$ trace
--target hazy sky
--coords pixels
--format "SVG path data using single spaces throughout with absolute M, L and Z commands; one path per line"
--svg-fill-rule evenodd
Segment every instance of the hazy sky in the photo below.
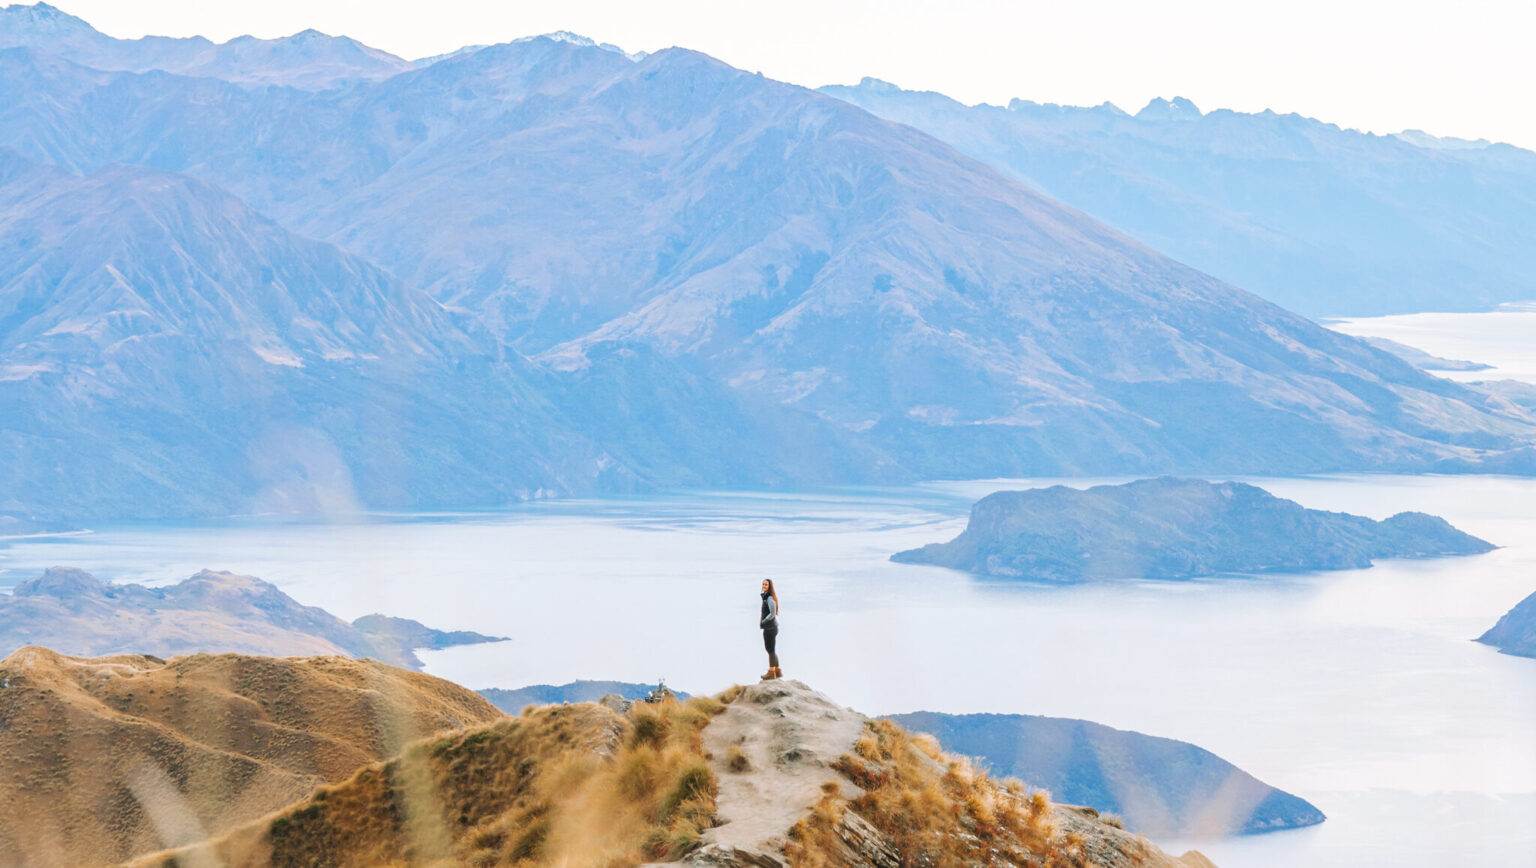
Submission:
M 220 41 L 245 32 L 270 38 L 314 26 L 411 58 L 565 28 L 636 51 L 682 45 L 708 53 L 739 67 L 800 84 L 851 83 L 868 74 L 911 88 L 938 90 L 967 102 L 1005 102 L 1012 97 L 1080 105 L 1111 101 L 1132 111 L 1154 96 L 1187 95 L 1203 108 L 1292 111 L 1379 133 L 1418 127 L 1437 134 L 1491 138 L 1536 148 L 1536 0 L 1471 0 L 1431 3 L 1414 0 L 1223 0 L 1058 0 L 1054 2 L 814 0 L 562 0 L 558 2 L 474 2 L 467 0 L 266 0 L 260 4 L 199 0 L 54 0 L 54 4 L 117 36 L 201 34 Z

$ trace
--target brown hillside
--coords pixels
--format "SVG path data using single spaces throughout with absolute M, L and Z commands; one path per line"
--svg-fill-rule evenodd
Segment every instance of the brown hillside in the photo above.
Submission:
M 814 809 L 791 829 L 786 849 L 793 865 L 802 866 L 882 864 L 882 856 L 896 856 L 891 865 L 1022 865 L 1062 868 L 1085 866 L 1144 866 L 1148 868 L 1214 868 L 1207 858 L 1194 850 L 1173 858 L 1142 837 L 1123 830 L 1119 821 L 1086 807 L 1053 805 L 1045 791 L 1031 791 L 1021 781 L 995 781 L 964 758 L 944 754 L 932 737 L 910 733 L 891 721 L 868 721 L 850 753 L 839 757 L 832 767 L 857 789 L 851 798 L 841 786 L 830 785 Z
M 143 655 L 75 659 L 39 647 L 24 647 L 0 661 L 0 801 L 0 864 L 53 865 L 101 864 L 207 837 L 302 799 L 319 784 L 335 781 L 427 734 L 496 720 L 502 715 L 477 694 L 443 680 L 370 661 L 339 657 L 281 658 L 200 654 L 166 660 Z
M 140 859 L 137 866 L 281 866 L 492 865 L 507 864 L 630 865 L 682 856 L 694 846 L 713 813 L 715 781 L 703 756 L 699 733 L 723 705 L 711 698 L 620 707 L 591 703 L 530 708 L 521 716 L 417 742 L 392 761 L 368 766 L 343 783 L 322 788 L 299 804 L 206 843 Z
M 203 865 L 251 866 L 510 865 L 618 866 L 678 860 L 704 865 L 801 866 L 1002 865 L 1191 868 L 1210 865 L 1197 852 L 1176 859 L 1086 809 L 1053 806 L 1043 794 L 996 782 L 888 722 L 872 723 L 796 681 L 776 681 L 728 691 L 717 699 L 639 703 L 630 708 L 591 703 L 531 708 L 519 717 L 417 742 L 396 759 L 375 764 L 289 808 L 202 844 L 141 858 L 139 868 Z

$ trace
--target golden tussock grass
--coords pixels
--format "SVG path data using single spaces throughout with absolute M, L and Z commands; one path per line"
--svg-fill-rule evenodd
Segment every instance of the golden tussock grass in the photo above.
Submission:
M 344 781 L 362 768 L 397 754 L 406 744 L 436 732 L 486 724 L 502 714 L 472 691 L 436 678 L 374 662 L 340 657 L 272 658 L 232 654 L 198 654 L 164 660 L 142 654 L 81 659 L 26 646 L 0 660 L 0 780 L 0 864 L 79 865 L 107 864 L 231 831 L 304 798 L 319 785 Z
M 702 749 L 701 730 L 725 706 L 713 698 L 635 704 L 626 715 L 596 704 L 540 707 L 497 723 L 415 743 L 394 760 L 365 768 L 348 781 L 319 790 L 313 797 L 263 822 L 260 828 L 235 833 L 190 852 L 159 854 L 156 864 L 190 863 L 195 856 L 214 856 L 226 864 L 327 865 L 345 866 L 419 864 L 472 865 L 549 864 L 616 866 L 678 857 L 690 850 L 713 819 L 716 784 Z
M 734 745 L 728 749 L 725 761 L 727 768 L 731 771 L 737 773 L 741 773 L 751 770 L 751 765 L 750 760 L 740 746 Z
M 794 866 L 836 865 L 844 844 L 840 830 L 845 812 L 852 811 L 882 834 L 904 865 L 962 865 L 1007 864 L 1041 866 L 1079 866 L 1087 864 L 1075 836 L 1058 834 L 1052 823 L 1052 805 L 1045 792 L 1029 792 L 1017 781 L 997 782 L 962 758 L 946 756 L 931 737 L 911 734 L 889 721 L 871 721 L 851 752 L 836 760 L 833 767 L 864 792 L 850 801 L 843 799 L 836 784 L 828 786 L 814 810 L 791 830 L 787 851 Z

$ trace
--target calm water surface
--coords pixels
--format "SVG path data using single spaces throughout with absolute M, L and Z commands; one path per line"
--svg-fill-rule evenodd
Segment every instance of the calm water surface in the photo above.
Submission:
M 1536 301 L 1506 305 L 1494 311 L 1466 313 L 1419 313 L 1381 317 L 1346 319 L 1328 323 L 1329 327 L 1350 335 L 1388 338 L 1445 358 L 1477 362 L 1493 366 L 1489 371 L 1435 372 L 1441 376 L 1460 381 L 1511 379 L 1536 383 Z
M 28 540 L 0 550 L 0 585 L 8 586 L 52 563 L 77 565 L 119 578 L 163 584 L 209 566 L 264 576 L 297 598 L 349 618 L 375 611 L 415 617 L 431 625 L 511 635 L 515 641 L 427 654 L 429 671 L 477 688 L 592 678 L 657 679 L 691 690 L 711 690 L 754 677 L 764 666 L 756 624 L 758 579 L 768 574 L 780 580 L 784 606 L 780 649 L 785 671 L 870 714 L 911 710 L 1027 712 L 1083 718 L 1194 742 L 1319 805 L 1331 818 L 1320 827 L 1244 839 L 1167 843 L 1199 847 L 1222 865 L 1536 865 L 1536 660 L 1508 657 L 1470 641 L 1536 586 L 1536 479 L 1352 476 L 1257 481 L 1304 504 L 1382 517 L 1406 508 L 1435 512 L 1504 548 L 1472 558 L 1385 562 L 1370 570 L 1181 583 L 1132 582 L 1059 589 L 983 580 L 938 568 L 892 564 L 889 554 L 958 533 L 971 500 L 990 491 L 1051 481 L 986 481 L 812 495 L 700 494 L 667 498 L 546 503 L 504 513 L 382 517 L 352 524 L 102 528 L 88 535 Z

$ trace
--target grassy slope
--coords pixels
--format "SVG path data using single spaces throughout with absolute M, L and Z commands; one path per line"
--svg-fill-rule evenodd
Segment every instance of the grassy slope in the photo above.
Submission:
M 344 782 L 323 788 L 291 808 L 203 844 L 142 859 L 140 865 L 194 864 L 209 857 L 227 865 L 304 865 L 501 864 L 529 860 L 540 863 L 627 864 L 679 856 L 693 845 L 712 817 L 715 782 L 704 760 L 699 733 L 723 704 L 701 698 L 636 706 L 623 713 L 592 703 L 536 708 L 516 717 L 417 742 L 393 760 L 368 766 Z
M 715 818 L 718 784 L 704 750 L 703 729 L 733 701 L 753 701 L 749 691 L 734 688 L 718 697 L 635 705 L 624 711 L 591 702 L 531 708 L 520 716 L 418 741 L 387 762 L 373 764 L 281 811 L 204 843 L 141 858 L 139 868 L 205 864 L 301 866 L 554 864 L 625 865 L 685 858 Z M 1197 853 L 1176 860 L 1089 810 L 1053 806 L 1043 793 L 1029 793 L 1018 783 L 1000 784 L 940 751 L 932 739 L 907 733 L 888 721 L 872 722 L 852 752 L 833 765 L 861 794 L 850 801 L 838 784 L 828 784 L 825 799 L 788 833 L 790 863 L 802 866 L 869 864 L 1015 864 L 1081 866 L 1208 866 Z M 727 774 L 754 774 L 747 764 L 735 765 L 726 757 Z
M 0 798 L 8 807 L 0 818 L 0 851 L 30 864 L 99 864 L 218 833 L 302 798 L 318 784 L 343 779 L 359 767 L 398 752 L 401 746 L 426 734 L 496 719 L 501 714 L 473 692 L 442 680 L 373 662 L 339 657 L 283 658 L 199 654 L 165 661 L 140 654 L 83 660 L 28 646 L 0 660 Z
M 888 720 L 869 721 L 853 752 L 838 759 L 834 767 L 863 792 L 853 800 L 843 797 L 835 785 L 827 787 L 824 800 L 790 832 L 789 855 L 796 866 L 846 865 L 855 862 L 879 862 L 881 854 L 903 865 L 1168 866 L 1210 866 L 1198 852 L 1173 859 L 1141 837 L 1122 831 L 1118 820 L 1084 808 L 1053 805 L 1044 791 L 1029 791 L 1019 780 L 995 781 L 962 758 L 942 753 L 933 737 L 912 734 Z

